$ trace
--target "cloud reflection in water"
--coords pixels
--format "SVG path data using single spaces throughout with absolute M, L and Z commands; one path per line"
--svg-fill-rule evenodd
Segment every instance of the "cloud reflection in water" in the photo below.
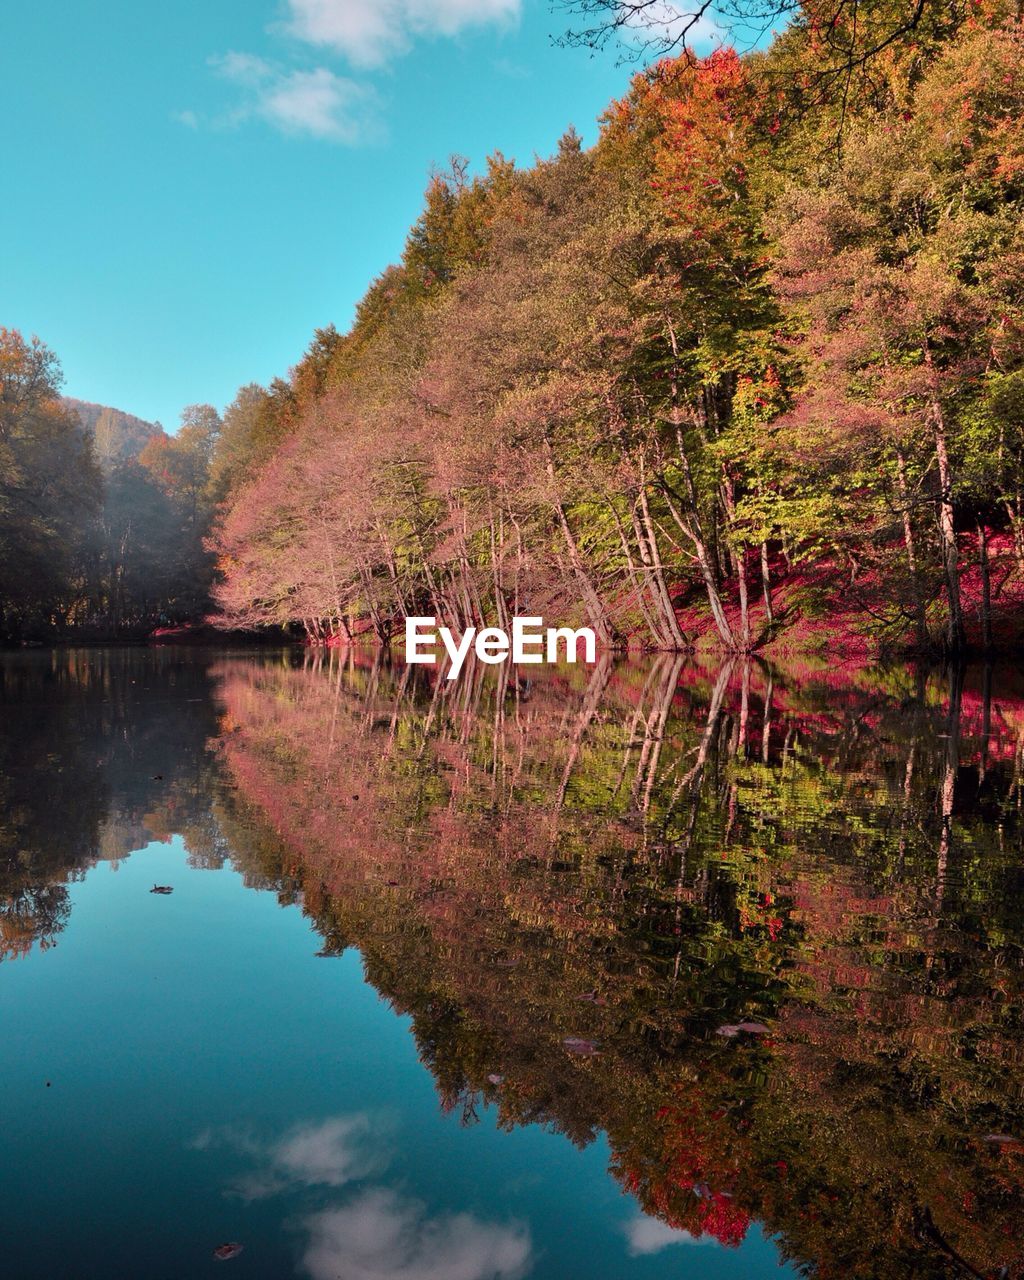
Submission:
M 301 1225 L 308 1238 L 302 1252 L 303 1268 L 313 1280 L 522 1280 L 532 1268 L 532 1245 L 529 1227 L 519 1222 L 491 1223 L 465 1212 L 430 1214 L 422 1201 L 384 1186 L 369 1186 L 349 1199 L 306 1216 Z M 230 1182 L 228 1192 L 251 1203 L 301 1188 L 341 1188 L 382 1174 L 391 1160 L 393 1123 L 385 1116 L 356 1113 L 296 1124 L 277 1140 L 266 1141 L 237 1130 L 208 1130 L 190 1144 L 198 1151 L 226 1146 L 252 1159 L 255 1167 Z
M 421 1203 L 385 1187 L 372 1187 L 344 1206 L 317 1213 L 307 1221 L 310 1240 L 303 1261 L 312 1280 L 518 1280 L 528 1274 L 532 1251 L 529 1230 L 520 1223 L 486 1223 L 467 1213 L 430 1217 Z

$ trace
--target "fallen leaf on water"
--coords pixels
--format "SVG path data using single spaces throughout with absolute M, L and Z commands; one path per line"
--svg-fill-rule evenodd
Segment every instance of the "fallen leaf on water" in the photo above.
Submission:
M 583 1038 L 570 1037 L 563 1040 L 563 1044 L 568 1051 L 579 1056 L 594 1056 L 601 1053 L 594 1042 Z
M 173 893 L 173 887 L 164 885 L 154 885 L 150 892 L 152 893 L 165 895 Z
M 213 1257 L 218 1260 L 230 1260 L 236 1257 L 242 1252 L 244 1247 L 241 1243 L 235 1242 L 228 1242 L 220 1245 L 213 1250 Z
M 759 1022 L 745 1021 L 738 1024 L 726 1024 L 716 1029 L 716 1035 L 733 1038 L 742 1032 L 753 1035 L 762 1035 L 770 1033 L 770 1028 Z

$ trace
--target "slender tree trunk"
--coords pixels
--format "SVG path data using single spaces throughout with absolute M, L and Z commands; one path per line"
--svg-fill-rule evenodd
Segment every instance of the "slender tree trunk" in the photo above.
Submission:
M 513 588 L 513 616 L 520 616 L 521 590 L 524 562 L 523 540 L 521 527 L 516 519 L 510 513 L 509 514 L 516 532 L 516 565 Z
M 737 647 L 735 638 L 725 613 L 708 547 L 700 533 L 699 526 L 696 522 L 694 529 L 689 526 L 670 494 L 666 485 L 665 492 L 667 505 L 675 523 L 694 545 L 694 555 L 700 569 L 714 620 L 720 636 L 727 649 L 734 652 Z
M 982 645 L 987 653 L 993 649 L 990 568 L 987 531 L 981 519 L 977 523 L 978 551 L 982 591 L 980 607 L 981 617 Z
M 477 584 L 470 558 L 468 524 L 468 514 L 464 505 L 461 509 L 462 522 L 459 550 L 461 569 L 471 607 L 471 616 L 473 621 L 482 625 L 486 622 L 483 604 Z
M 503 528 L 496 532 L 493 511 L 490 518 L 490 540 L 493 584 L 497 622 L 498 626 L 506 631 L 509 629 L 502 574 L 503 548 L 504 539 Z
M 551 503 L 565 541 L 572 569 L 580 588 L 587 614 L 598 637 L 605 643 L 611 642 L 612 632 L 604 605 L 586 570 L 583 559 L 570 526 L 561 500 L 558 496 L 550 441 L 545 436 L 546 468 L 552 491 Z
M 649 550 L 650 564 L 656 597 L 660 605 L 667 634 L 674 648 L 680 650 L 686 647 L 686 639 L 679 625 L 665 577 L 657 541 L 657 536 L 651 516 L 644 482 L 642 477 L 639 495 L 639 504 L 642 517 L 642 525 Z
M 739 591 L 740 615 L 740 646 L 743 652 L 748 652 L 751 648 L 751 637 L 747 581 L 747 551 L 745 545 L 741 544 L 736 553 L 738 587 Z
M 730 475 L 723 469 L 723 477 L 721 487 L 722 503 L 729 532 L 732 536 L 727 544 L 732 557 L 734 570 L 737 580 L 740 609 L 740 632 L 736 648 L 744 653 L 750 651 L 751 643 L 747 581 L 747 555 L 746 546 L 741 540 L 734 546 L 733 541 L 736 532 L 735 507 L 735 485 Z
M 387 644 L 390 638 L 390 629 L 387 624 L 377 605 L 371 574 L 366 565 L 365 561 L 361 560 L 359 565 L 360 573 L 366 595 L 367 605 L 374 631 L 379 640 L 383 644 Z
M 426 552 L 421 533 L 417 528 L 416 539 L 420 554 L 420 560 L 427 585 L 427 589 L 435 615 L 444 615 L 448 608 L 444 595 L 438 586 L 434 572 Z
M 900 497 L 905 547 L 914 596 L 916 634 L 919 647 L 924 648 L 927 644 L 927 629 L 925 605 L 920 579 L 909 501 L 909 492 L 906 475 L 905 459 L 901 450 L 896 450 L 898 488 Z
M 775 619 L 772 596 L 772 591 L 767 540 L 762 540 L 760 547 L 760 560 L 762 589 L 766 612 L 766 625 L 769 629 L 774 626 Z
M 626 529 L 615 503 L 614 497 L 608 495 L 606 502 L 615 522 L 626 563 L 628 579 L 649 632 L 656 647 L 660 648 L 668 647 L 667 637 L 661 631 L 648 602 L 648 583 L 640 581 Z
M 697 545 L 697 556 L 713 616 L 721 638 L 729 650 L 735 652 L 737 648 L 737 642 L 725 612 L 716 581 L 713 567 L 707 554 L 707 550 L 703 542 Z
M 671 500 L 671 490 L 663 478 L 662 483 L 670 512 L 682 531 L 694 542 L 696 557 L 702 574 L 716 626 L 727 649 L 735 652 L 736 646 L 735 638 L 724 611 L 719 590 L 720 578 L 716 576 L 707 539 L 702 528 L 696 487 L 682 433 L 681 423 L 677 421 L 676 426 L 677 451 L 686 484 L 693 517 L 693 529 L 688 528 L 679 509 Z M 720 540 L 716 538 L 716 545 L 720 548 Z
M 958 554 L 955 532 L 955 516 L 952 495 L 952 472 L 948 454 L 945 419 L 937 389 L 930 351 L 926 340 L 925 359 L 931 375 L 933 385 L 930 407 L 940 485 L 939 526 L 948 599 L 948 644 L 955 653 L 961 651 L 966 643 L 961 602 Z

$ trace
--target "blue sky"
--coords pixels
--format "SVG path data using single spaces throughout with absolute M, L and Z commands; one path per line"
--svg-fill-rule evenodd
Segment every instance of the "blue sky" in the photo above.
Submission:
M 566 23 L 544 0 L 172 0 L 34 0 L 5 5 L 0 27 L 0 102 L 6 122 L 0 220 L 0 323 L 37 334 L 57 352 L 64 366 L 67 392 L 174 426 L 183 405 L 205 400 L 222 409 L 242 383 L 284 373 L 306 347 L 314 327 L 333 322 L 344 329 L 369 281 L 400 253 L 407 228 L 417 215 L 430 167 L 458 151 L 478 165 L 495 148 L 523 163 L 550 152 L 570 122 L 592 142 L 598 114 L 629 82 L 615 55 L 552 47 L 549 37 Z

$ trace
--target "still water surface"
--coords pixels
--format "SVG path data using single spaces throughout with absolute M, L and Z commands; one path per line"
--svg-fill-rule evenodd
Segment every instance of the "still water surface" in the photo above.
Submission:
M 212 1274 L 320 1280 L 620 1280 L 674 1278 L 1021 1276 L 1024 1263 L 1024 851 L 1021 830 L 1024 682 L 1016 673 L 704 667 L 669 658 L 509 677 L 506 668 L 468 668 L 451 684 L 376 655 L 100 650 L 0 656 L 0 1233 L 4 1276 L 175 1280 Z M 214 1248 L 232 1241 L 244 1251 L 220 1262 Z

